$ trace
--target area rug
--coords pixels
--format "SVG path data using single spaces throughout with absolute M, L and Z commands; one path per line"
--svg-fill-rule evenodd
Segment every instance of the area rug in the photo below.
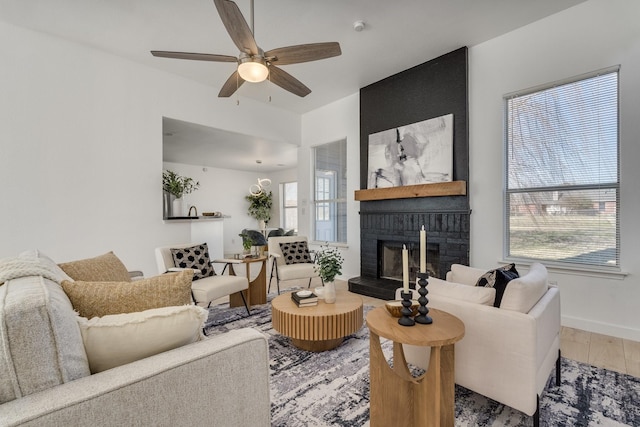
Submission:
M 248 316 L 244 308 L 230 308 L 226 305 L 212 306 L 205 329 L 207 335 L 212 336 L 243 327 L 252 327 L 264 333 L 269 339 L 270 363 L 271 411 L 273 426 L 368 426 L 369 414 L 369 334 L 366 326 L 346 339 L 337 349 L 319 353 L 310 353 L 293 347 L 288 338 L 282 336 L 272 329 L 270 304 L 252 307 L 252 315 Z M 640 426 L 640 379 L 562 358 L 562 385 L 556 388 L 553 373 L 541 400 L 541 426 Z M 532 426 L 532 418 L 462 387 L 455 386 L 455 425 L 459 427 L 484 426 Z M 383 344 L 384 352 L 391 358 L 391 342 Z M 372 308 L 365 306 L 365 312 Z

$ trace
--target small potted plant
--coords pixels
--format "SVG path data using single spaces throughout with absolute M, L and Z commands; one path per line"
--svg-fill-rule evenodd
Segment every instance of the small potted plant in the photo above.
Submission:
M 245 230 L 242 230 L 244 231 L 238 235 L 242 238 L 242 243 L 245 255 L 250 253 L 253 243 L 252 239 L 247 235 Z
M 176 216 L 184 216 L 184 204 L 183 197 L 185 194 L 189 194 L 198 189 L 200 184 L 192 178 L 182 176 L 170 170 L 165 170 L 163 173 L 163 189 L 165 192 L 165 213 L 167 217 Z
M 258 194 L 250 194 L 245 196 L 245 199 L 250 202 L 248 209 L 248 215 L 258 221 L 260 230 L 264 230 L 266 228 L 266 224 L 271 218 L 271 210 L 273 202 L 273 196 L 271 191 L 267 192 L 264 191 Z
M 265 237 L 261 232 L 254 230 L 243 229 L 239 236 L 242 237 L 242 242 L 245 254 L 251 253 L 253 247 L 253 252 L 252 257 L 255 258 L 262 255 L 263 248 L 267 245 L 267 241 Z
M 326 303 L 334 303 L 336 298 L 335 283 L 335 277 L 341 274 L 341 270 L 343 262 L 344 261 L 340 252 L 337 248 L 332 248 L 327 245 L 319 251 L 317 258 L 317 263 L 316 268 L 324 284 L 324 297 Z

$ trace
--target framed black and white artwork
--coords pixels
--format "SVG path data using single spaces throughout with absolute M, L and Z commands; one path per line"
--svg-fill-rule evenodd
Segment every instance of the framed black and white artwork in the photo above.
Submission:
M 368 146 L 368 174 L 367 185 L 368 189 L 443 182 L 449 182 L 453 180 L 453 114 L 446 115 L 383 131 L 369 135 Z

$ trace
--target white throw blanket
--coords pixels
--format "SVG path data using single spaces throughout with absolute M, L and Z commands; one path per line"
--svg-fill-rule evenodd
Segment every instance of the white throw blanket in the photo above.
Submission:
M 37 251 L 23 253 L 16 257 L 0 259 L 0 285 L 9 280 L 29 276 L 41 276 L 60 284 L 64 277 L 62 275 L 64 274 L 54 262 L 46 258 L 39 257 Z

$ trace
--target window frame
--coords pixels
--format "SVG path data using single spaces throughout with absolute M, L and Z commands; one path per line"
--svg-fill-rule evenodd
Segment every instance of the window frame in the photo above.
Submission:
M 297 189 L 298 181 L 288 181 L 280 183 L 281 199 L 281 203 L 280 207 L 281 213 L 281 227 L 285 230 L 294 229 L 297 233 L 298 229 L 298 221 L 296 218 L 296 223 L 294 227 L 292 227 L 288 224 L 286 220 L 287 216 L 287 210 L 295 210 L 297 216 L 299 205 L 297 198 Z M 287 191 L 287 186 L 292 184 L 296 184 L 296 201 L 295 205 L 287 205 L 286 193 Z
M 564 270 L 581 271 L 586 273 L 623 274 L 621 267 L 620 196 L 620 72 L 620 65 L 610 67 L 587 73 L 551 83 L 541 85 L 521 91 L 514 92 L 504 95 L 503 100 L 504 105 L 503 146 L 504 163 L 503 172 L 503 217 L 504 221 L 503 234 L 503 257 L 505 261 L 529 264 L 539 261 L 549 267 Z M 523 187 L 509 188 L 509 180 L 510 166 L 509 157 L 510 151 L 509 100 L 522 96 L 528 95 L 569 84 L 612 73 L 616 73 L 616 182 L 582 185 L 555 185 L 532 187 Z M 615 264 L 571 262 L 557 259 L 541 259 L 534 256 L 517 256 L 511 255 L 511 215 L 510 196 L 514 194 L 540 193 L 545 192 L 593 190 L 606 190 L 614 189 L 616 193 L 615 200 L 616 204 L 615 221 L 616 225 Z
M 313 238 L 312 242 L 323 242 L 333 245 L 347 245 L 347 198 L 346 194 L 347 182 L 347 171 L 348 165 L 346 157 L 347 142 L 346 138 L 334 141 L 317 145 L 311 148 L 311 177 L 313 213 L 311 220 L 311 230 Z M 317 150 L 324 146 L 339 143 L 344 144 L 344 159 L 343 172 L 339 171 L 321 168 L 317 168 Z M 318 225 L 321 222 L 334 222 L 335 240 L 317 239 Z M 324 194 L 328 194 L 329 198 L 323 199 L 319 199 L 318 178 L 329 184 L 328 188 L 324 188 Z M 328 215 L 328 219 L 318 219 L 319 209 L 326 215 Z M 344 189 L 345 194 L 341 198 L 340 189 L 341 185 Z M 341 203 L 343 206 L 344 215 L 339 215 Z M 316 171 L 323 171 L 322 175 L 317 175 Z M 341 229 L 343 229 L 343 236 L 341 236 Z

